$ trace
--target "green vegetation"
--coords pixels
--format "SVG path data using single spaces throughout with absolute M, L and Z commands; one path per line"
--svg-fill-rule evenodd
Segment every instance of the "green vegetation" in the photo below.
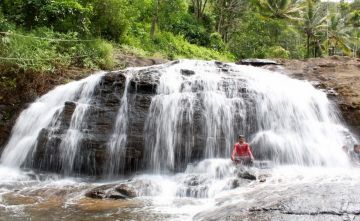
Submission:
M 140 56 L 152 56 L 170 59 L 185 58 L 232 61 L 242 58 L 301 58 L 337 55 L 360 56 L 359 42 L 360 32 L 360 0 L 351 2 L 327 3 L 316 0 L 149 0 L 4 0 L 0 2 L 0 70 L 27 70 L 53 74 L 56 70 L 74 67 L 93 69 L 111 69 L 115 66 L 114 53 L 130 51 Z

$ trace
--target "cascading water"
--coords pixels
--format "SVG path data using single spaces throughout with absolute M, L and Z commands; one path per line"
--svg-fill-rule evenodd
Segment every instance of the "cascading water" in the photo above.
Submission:
M 331 181 L 336 183 L 336 192 L 360 183 L 357 169 L 349 167 L 350 162 L 342 146 L 352 145 L 354 138 L 339 119 L 336 106 L 329 100 L 324 92 L 315 89 L 309 82 L 292 79 L 282 74 L 259 68 L 214 62 L 182 60 L 168 64 L 144 68 L 129 69 L 125 71 L 95 74 L 83 80 L 60 86 L 39 99 L 22 112 L 15 125 L 10 139 L 1 157 L 0 174 L 0 213 L 9 219 L 14 216 L 67 220 L 84 220 L 83 213 L 107 220 L 182 220 L 186 219 L 215 220 L 240 205 L 245 206 L 235 210 L 247 212 L 250 207 L 256 211 L 273 211 L 274 206 L 265 207 L 271 202 L 286 202 L 287 198 L 275 198 L 288 195 L 293 199 L 298 198 L 292 195 L 298 188 L 307 193 L 309 187 L 320 188 Z M 275 168 L 247 168 L 252 174 L 244 173 L 233 165 L 229 157 L 238 134 L 245 134 L 257 160 L 273 161 Z M 78 178 L 64 179 L 58 176 L 35 173 L 27 170 L 21 171 L 21 167 L 31 168 L 78 177 L 84 175 L 106 178 L 107 183 L 94 183 Z M 134 189 L 138 197 L 124 201 L 90 199 L 84 195 L 90 191 L 97 198 L 121 199 L 123 192 L 116 192 L 119 184 L 125 185 L 125 192 Z M 144 169 L 144 174 L 136 175 L 129 180 L 114 180 L 129 172 L 135 172 L 135 168 Z M 288 213 L 309 202 L 303 203 L 281 205 L 276 211 L 289 207 Z M 14 198 L 30 204 L 13 207 Z M 260 204 L 269 196 L 271 200 L 263 207 L 256 207 Z M 49 207 L 50 213 L 44 215 L 44 208 Z M 320 194 L 334 195 L 326 190 Z M 303 217 L 303 211 L 293 212 Z M 351 210 L 341 208 L 340 212 Z M 272 196 L 273 191 L 280 191 Z M 349 203 L 357 200 L 352 198 Z M 295 190 L 290 189 L 295 184 Z
M 63 167 L 65 172 L 69 174 L 73 166 L 74 154 L 76 154 L 77 143 L 80 138 L 81 140 L 81 131 L 82 125 L 86 123 L 85 116 L 94 88 L 98 85 L 99 81 L 104 74 L 104 72 L 95 74 L 83 80 L 70 83 L 56 88 L 33 103 L 29 108 L 22 112 L 17 121 L 12 132 L 11 138 L 5 148 L 1 158 L 2 165 L 13 167 L 18 167 L 22 166 L 27 158 L 31 153 L 36 145 L 37 139 L 41 130 L 47 127 L 51 124 L 54 129 L 57 125 L 57 121 L 66 101 L 76 101 L 77 105 L 71 120 L 71 124 L 65 139 L 63 139 L 62 146 L 62 151 Z
M 197 154 L 197 158 L 228 157 L 237 134 L 245 134 L 250 140 L 256 156 L 261 159 L 271 160 L 277 163 L 281 163 L 316 166 L 321 165 L 333 166 L 337 165 L 348 166 L 348 158 L 341 148 L 348 142 L 346 136 L 349 132 L 341 124 L 337 116 L 336 109 L 328 99 L 325 93 L 315 89 L 310 83 L 292 79 L 277 73 L 251 67 L 230 65 L 220 68 L 213 62 L 182 61 L 178 64 L 160 70 L 161 74 L 157 94 L 152 101 L 145 129 L 146 139 L 146 154 L 150 167 L 159 172 L 164 169 L 174 170 L 177 165 L 186 164 Z
M 62 160 L 62 170 L 64 174 L 69 175 L 73 172 L 75 158 L 78 153 L 79 142 L 83 137 L 84 129 L 88 128 L 86 127 L 87 120 L 86 115 L 89 108 L 92 100 L 92 96 L 95 88 L 99 83 L 103 74 L 91 76 L 86 83 L 82 86 L 81 93 L 78 100 L 76 102 L 76 107 L 73 114 L 71 118 L 70 125 L 65 136 L 60 145 L 61 156 Z
M 121 99 L 121 102 L 119 110 L 117 114 L 115 125 L 113 133 L 110 138 L 108 145 L 108 157 L 109 159 L 107 163 L 106 170 L 106 175 L 110 178 L 115 176 L 119 174 L 119 172 L 124 173 L 125 160 L 126 152 L 127 132 L 128 118 L 128 96 L 129 84 L 132 76 L 131 72 L 126 75 L 125 87 L 123 95 Z

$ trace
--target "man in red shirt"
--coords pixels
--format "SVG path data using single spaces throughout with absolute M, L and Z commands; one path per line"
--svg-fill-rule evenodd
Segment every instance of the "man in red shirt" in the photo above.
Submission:
M 245 142 L 245 138 L 243 135 L 239 135 L 239 142 L 234 145 L 234 148 L 231 157 L 232 161 L 233 161 L 237 164 L 251 165 L 254 159 L 251 149 L 249 144 Z

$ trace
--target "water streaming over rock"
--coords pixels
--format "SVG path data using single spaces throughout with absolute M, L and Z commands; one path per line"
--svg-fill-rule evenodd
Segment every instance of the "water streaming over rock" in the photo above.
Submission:
M 23 166 L 71 175 L 81 174 L 114 176 L 125 173 L 130 170 L 145 169 L 154 172 L 183 171 L 189 163 L 208 158 L 228 158 L 238 134 L 245 134 L 252 146 L 256 158 L 273 161 L 277 164 L 292 164 L 314 166 L 347 166 L 349 162 L 342 148 L 348 141 L 349 132 L 340 122 L 336 108 L 327 97 L 325 93 L 315 89 L 310 83 L 292 79 L 281 74 L 258 68 L 214 62 L 183 60 L 177 62 L 146 68 L 129 69 L 125 71 L 97 74 L 78 82 L 73 82 L 59 87 L 40 98 L 21 114 L 15 126 L 10 140 L 6 147 L 1 159 L 2 164 L 19 167 Z
M 117 114 L 113 132 L 110 138 L 108 145 L 108 159 L 106 169 L 106 175 L 110 178 L 115 176 L 121 173 L 123 175 L 126 161 L 125 159 L 126 153 L 127 132 L 128 120 L 128 96 L 129 84 L 132 77 L 131 70 L 126 76 L 124 93 L 121 99 L 120 107 Z
M 180 165 L 184 166 L 195 158 L 228 157 L 238 134 L 245 134 L 252 144 L 256 157 L 280 163 L 317 166 L 322 165 L 332 166 L 339 165 L 346 166 L 348 162 L 347 156 L 342 150 L 342 146 L 347 144 L 348 131 L 339 121 L 336 107 L 330 102 L 325 93 L 315 89 L 310 83 L 292 79 L 280 74 L 261 69 L 244 66 L 227 65 L 211 62 L 183 61 L 178 64 L 160 70 L 161 74 L 156 96 L 152 100 L 145 128 L 146 142 L 145 151 L 149 166 L 158 172 L 167 169 L 173 170 Z
M 82 136 L 79 132 L 82 124 L 86 123 L 84 116 L 86 112 L 87 106 L 91 99 L 92 92 L 97 85 L 104 73 L 98 73 L 80 81 L 76 81 L 56 88 L 40 98 L 32 104 L 24 111 L 20 115 L 12 131 L 11 137 L 1 157 L 1 163 L 6 166 L 19 167 L 23 165 L 28 156 L 31 156 L 38 140 L 37 139 L 41 131 L 49 126 L 54 129 L 58 126 L 60 114 L 64 107 L 65 102 L 72 101 L 78 102 L 75 113 L 71 120 L 71 128 L 65 139 L 62 140 L 64 148 L 63 158 L 64 162 L 69 162 L 69 167 L 72 167 L 73 161 L 73 156 L 76 151 L 77 140 Z M 30 159 L 31 161 L 35 159 Z
M 355 188 L 360 182 L 358 169 L 348 167 L 350 162 L 342 147 L 357 141 L 340 121 L 336 106 L 329 100 L 324 92 L 317 90 L 308 82 L 291 79 L 285 75 L 259 68 L 214 62 L 182 60 L 158 66 L 95 74 L 85 79 L 57 87 L 37 100 L 21 113 L 13 129 L 11 137 L 1 157 L 0 174 L 0 214 L 10 220 L 26 217 L 37 219 L 80 220 L 91 220 L 95 217 L 104 220 L 217 220 L 232 218 L 229 214 L 237 215 L 233 220 L 245 219 L 253 211 L 253 216 L 262 219 L 263 215 L 276 220 L 288 220 L 294 214 L 304 220 L 308 218 L 307 214 L 326 214 L 341 217 L 358 213 L 360 191 Z M 236 168 L 228 158 L 238 134 L 245 134 L 257 159 L 264 160 L 274 167 L 262 167 L 259 161 L 251 168 Z M 71 178 L 29 171 L 31 169 L 78 177 Z M 127 190 L 136 195 L 135 199 L 114 201 L 123 198 Z M 87 176 L 105 178 L 107 183 L 91 182 Z M 118 179 L 123 175 L 135 175 L 130 179 Z M 325 201 L 326 208 L 318 205 L 330 196 L 331 200 Z M 349 186 L 352 192 L 345 192 Z M 100 199 L 90 199 L 89 195 Z M 44 212 L 44 208 L 51 212 Z

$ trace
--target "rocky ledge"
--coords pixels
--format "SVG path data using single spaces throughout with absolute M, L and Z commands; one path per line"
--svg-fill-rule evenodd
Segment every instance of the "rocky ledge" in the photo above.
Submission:
M 341 57 L 335 56 L 334 57 L 324 58 L 315 58 L 304 60 L 278 60 L 275 62 L 281 65 L 267 65 L 265 68 L 282 72 L 294 78 L 302 80 L 308 80 L 316 87 L 327 92 L 328 96 L 335 102 L 337 103 L 345 121 L 356 134 L 360 135 L 360 58 Z

